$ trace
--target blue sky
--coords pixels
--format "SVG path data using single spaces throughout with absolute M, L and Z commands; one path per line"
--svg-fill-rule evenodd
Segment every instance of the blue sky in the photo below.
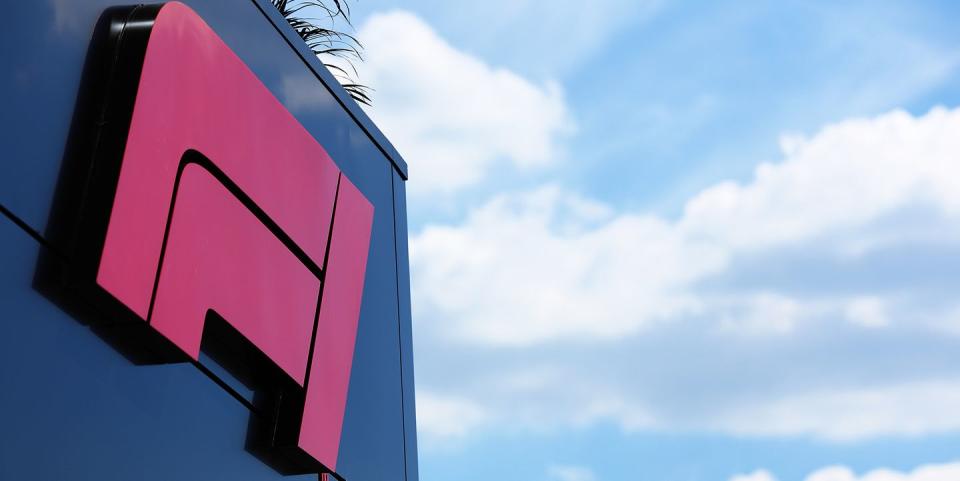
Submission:
M 960 479 L 960 315 L 955 293 L 960 250 L 960 38 L 953 2 L 675 2 L 652 0 L 444 2 L 442 0 L 354 2 L 354 21 L 368 54 L 360 78 L 377 90 L 370 113 L 410 163 L 409 194 L 421 476 L 424 481 L 496 479 L 534 481 L 935 481 Z

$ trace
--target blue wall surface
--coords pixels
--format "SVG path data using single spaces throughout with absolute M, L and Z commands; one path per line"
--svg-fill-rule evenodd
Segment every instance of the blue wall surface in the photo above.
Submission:
M 0 153 L 0 323 L 0 411 L 4 412 L 0 448 L 0 480 L 30 480 L 315 479 L 316 475 L 283 477 L 244 448 L 250 409 L 216 381 L 237 386 L 224 370 L 203 357 L 200 366 L 189 364 L 137 365 L 33 287 L 39 255 L 60 255 L 65 250 L 47 235 L 48 221 L 79 93 L 79 86 L 93 28 L 104 9 L 118 4 L 103 0 L 40 0 L 3 4 L 4 28 L 0 30 L 0 99 Z M 406 164 L 382 135 L 265 0 L 186 0 L 197 11 L 331 155 L 337 165 L 375 206 L 373 231 L 337 471 L 350 481 L 418 480 L 404 191 Z

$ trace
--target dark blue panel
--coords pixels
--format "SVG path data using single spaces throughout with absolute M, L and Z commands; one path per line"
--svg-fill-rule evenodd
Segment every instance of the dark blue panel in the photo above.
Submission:
M 31 2 L 6 2 L 3 6 L 3 26 L 0 30 L 0 66 L 0 96 L 3 106 L 0 110 L 0 150 L 2 157 L 0 164 L 0 203 L 13 211 L 36 229 L 43 230 L 46 220 L 73 113 L 85 55 L 96 20 L 109 1 L 56 2 L 47 0 Z
M 7 413 L 0 441 L 0 479 L 275 479 L 278 475 L 243 449 L 249 410 L 192 365 L 137 366 L 115 352 L 110 345 L 64 313 L 30 287 L 38 245 L 6 218 L 0 218 L 0 382 L 0 409 Z M 184 2 L 196 10 L 327 150 L 337 164 L 375 206 L 374 227 L 338 470 L 352 481 L 397 479 L 406 468 L 406 481 L 417 481 L 416 448 L 406 246 L 405 207 L 393 203 L 403 199 L 403 186 L 397 173 L 406 165 L 357 106 L 344 102 L 342 89 L 326 87 L 321 80 L 332 81 L 328 72 L 311 70 L 320 65 L 299 45 L 291 49 L 289 28 L 279 29 L 260 11 L 266 0 L 196 0 Z M 5 109 L 0 109 L 0 202 L 36 230 L 44 231 L 72 121 L 84 59 L 97 18 L 105 8 L 121 3 L 114 0 L 40 0 L 4 4 L 4 27 L 0 32 L 0 95 Z M 265 9 L 275 21 L 279 16 Z
M 112 349 L 108 344 L 38 294 L 31 286 L 39 245 L 6 218 L 0 215 L 0 322 L 0 377 L 3 381 L 0 399 L 4 414 L 3 433 L 0 437 L 0 479 L 79 480 L 136 479 L 141 480 L 216 479 L 274 480 L 282 478 L 243 448 L 250 411 L 190 364 L 136 366 Z M 310 475 L 286 479 L 317 479 Z
M 349 392 L 337 470 L 350 479 L 400 479 L 404 472 L 404 444 L 398 334 L 397 297 L 394 240 L 393 202 L 392 191 L 382 187 L 390 185 L 394 169 L 381 165 L 380 169 L 355 164 L 344 169 L 345 173 L 363 192 L 375 207 L 373 229 Z
M 405 435 L 405 448 L 407 452 L 407 477 L 411 480 L 419 479 L 418 474 L 414 366 L 410 295 L 410 280 L 408 250 L 408 236 L 406 206 L 405 181 L 396 173 L 393 177 L 397 275 L 398 304 L 401 353 L 401 375 L 403 387 L 403 400 Z

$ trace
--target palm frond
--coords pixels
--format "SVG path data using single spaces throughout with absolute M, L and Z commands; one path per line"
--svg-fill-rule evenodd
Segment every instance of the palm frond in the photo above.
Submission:
M 346 0 L 270 0 L 274 6 L 312 51 L 316 54 L 354 100 L 365 105 L 371 105 L 372 100 L 370 94 L 374 90 L 354 80 L 358 75 L 354 62 L 363 62 L 362 45 L 353 35 L 335 29 L 336 19 L 341 19 L 351 26 L 349 5 Z M 307 11 L 321 12 L 325 19 L 303 16 Z M 346 63 L 348 69 L 329 62 L 334 58 Z M 330 28 L 319 25 L 318 22 L 328 23 Z

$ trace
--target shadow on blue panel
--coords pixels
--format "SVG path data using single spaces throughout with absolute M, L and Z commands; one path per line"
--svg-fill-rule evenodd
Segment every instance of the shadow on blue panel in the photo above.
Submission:
M 0 313 L 0 377 L 4 382 L 0 402 L 4 415 L 4 436 L 0 437 L 0 479 L 149 480 L 237 479 L 254 480 L 281 479 L 280 475 L 244 449 L 249 411 L 190 364 L 135 366 L 92 333 L 35 291 L 31 285 L 40 246 L 6 217 L 0 217 Z M 290 479 L 316 479 L 316 475 L 307 475 Z

